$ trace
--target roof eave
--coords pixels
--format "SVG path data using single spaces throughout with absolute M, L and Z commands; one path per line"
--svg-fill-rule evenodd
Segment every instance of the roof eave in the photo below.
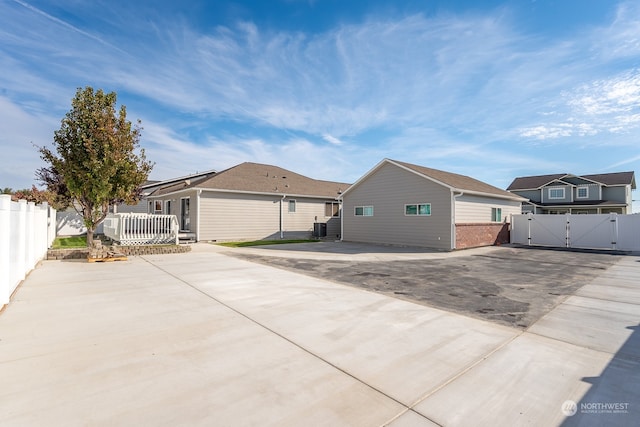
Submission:
M 484 197 L 497 198 L 521 202 L 528 202 L 529 199 L 516 195 L 511 196 L 491 193 L 481 192 L 477 191 L 460 189 L 456 188 L 450 189 L 455 192 L 459 192 L 465 194 L 476 195 Z
M 270 192 L 264 192 L 244 190 L 219 189 L 199 187 L 190 187 L 160 195 L 148 197 L 151 198 L 158 198 L 192 190 L 200 190 L 204 192 L 217 192 L 224 193 L 247 194 L 259 195 L 278 196 L 309 198 L 337 200 L 340 195 L 333 196 L 327 195 L 313 195 L 292 193 Z

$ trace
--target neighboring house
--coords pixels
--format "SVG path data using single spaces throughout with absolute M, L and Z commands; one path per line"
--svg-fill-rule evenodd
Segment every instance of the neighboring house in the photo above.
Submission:
M 520 214 L 521 203 L 526 199 L 470 177 L 388 159 L 384 159 L 342 194 L 343 208 L 343 241 L 349 241 L 427 247 L 444 250 L 451 250 L 509 242 L 508 225 L 510 214 Z
M 276 166 L 246 162 L 215 174 L 194 179 L 189 179 L 159 188 L 147 198 L 154 206 L 163 209 L 160 213 L 168 213 L 177 215 L 181 233 L 197 241 L 253 240 L 279 238 L 309 238 L 314 231 L 337 239 L 341 236 L 339 196 L 350 184 L 317 180 L 286 170 Z
M 636 187 L 634 172 L 620 172 L 614 173 L 586 175 L 560 174 L 520 177 L 516 178 L 506 190 L 528 199 L 522 206 L 522 213 L 551 214 L 604 214 L 609 213 L 628 214 L 632 213 L 632 192 Z

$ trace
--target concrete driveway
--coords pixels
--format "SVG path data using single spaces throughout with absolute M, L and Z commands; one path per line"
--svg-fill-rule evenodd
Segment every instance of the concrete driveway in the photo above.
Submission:
M 224 255 L 221 248 L 198 243 L 192 253 L 131 258 L 125 262 L 101 264 L 48 261 L 32 272 L 0 317 L 0 425 L 159 425 L 246 426 L 250 425 L 405 426 L 462 425 L 634 425 L 640 416 L 640 257 L 623 257 L 611 267 L 593 275 L 593 280 L 526 330 L 510 327 Z
M 338 242 L 321 242 L 317 243 L 276 245 L 228 250 L 229 254 L 242 258 L 386 294 L 395 297 L 519 328 L 527 328 L 581 287 L 621 259 L 620 255 L 603 252 L 574 252 L 559 250 L 507 247 L 487 247 L 450 253 L 417 249 Z

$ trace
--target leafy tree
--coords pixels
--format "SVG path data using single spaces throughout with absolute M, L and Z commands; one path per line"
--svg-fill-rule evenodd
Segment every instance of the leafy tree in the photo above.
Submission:
M 13 192 L 12 188 L 8 187 L 4 187 L 6 188 L 2 188 L 1 194 L 9 194 L 9 195 L 13 193 Z
M 139 188 L 148 176 L 154 164 L 147 162 L 143 148 L 136 154 L 141 133 L 140 120 L 134 125 L 126 119 L 126 108 L 123 104 L 116 115 L 116 92 L 105 93 L 101 89 L 94 91 L 92 87 L 78 88 L 72 103 L 72 108 L 61 121 L 61 128 L 54 133 L 54 147 L 57 154 L 45 147 L 38 148 L 42 159 L 51 166 L 37 170 L 37 177 L 63 201 L 70 202 L 83 218 L 87 231 L 87 245 L 92 246 L 94 231 L 107 215 L 110 206 L 120 203 L 134 204 L 139 201 L 141 194 Z
M 18 200 L 23 199 L 29 202 L 33 202 L 39 204 L 46 202 L 53 207 L 57 209 L 66 207 L 57 202 L 57 195 L 49 190 L 39 190 L 34 184 L 31 189 L 23 189 L 15 191 L 12 195 L 12 199 Z

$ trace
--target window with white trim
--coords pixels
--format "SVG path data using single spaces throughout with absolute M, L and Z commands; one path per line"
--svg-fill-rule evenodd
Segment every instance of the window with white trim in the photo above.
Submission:
M 424 203 L 422 204 L 404 204 L 405 210 L 405 216 L 431 216 L 431 203 Z
M 502 219 L 501 208 L 491 208 L 491 221 L 494 222 L 502 222 Z
M 373 212 L 374 212 L 373 206 L 356 206 L 354 210 L 354 215 L 357 216 L 373 216 Z
M 155 200 L 154 203 L 154 213 L 157 214 L 161 214 L 162 212 L 162 201 L 160 200 Z
M 581 199 L 588 198 L 589 196 L 589 187 L 587 186 L 579 186 L 581 187 L 577 187 L 576 193 L 576 197 Z
M 563 187 L 552 187 L 548 189 L 548 195 L 549 199 L 564 199 L 565 197 L 565 188 Z
M 289 200 L 288 203 L 288 212 L 291 213 L 295 213 L 296 211 L 296 200 Z

